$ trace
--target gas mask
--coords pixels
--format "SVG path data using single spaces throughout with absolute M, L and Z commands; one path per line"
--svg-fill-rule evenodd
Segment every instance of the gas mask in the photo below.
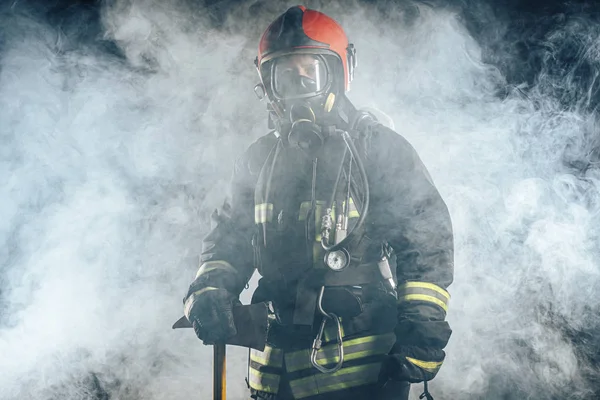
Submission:
M 332 111 L 339 88 L 333 77 L 340 71 L 335 70 L 336 65 L 334 56 L 309 53 L 294 53 L 274 58 L 264 63 L 260 70 L 266 93 L 271 101 L 271 105 L 280 125 L 287 134 L 287 140 L 290 145 L 299 147 L 310 152 L 317 148 L 323 143 L 324 137 L 321 126 L 328 125 L 332 119 Z

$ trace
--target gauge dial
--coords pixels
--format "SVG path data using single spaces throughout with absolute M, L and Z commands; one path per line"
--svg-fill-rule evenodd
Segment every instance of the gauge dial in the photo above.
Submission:
M 325 264 L 331 269 L 335 271 L 339 271 L 343 269 L 348 266 L 349 262 L 349 257 L 347 252 L 344 249 L 340 250 L 331 252 L 327 252 L 325 256 Z

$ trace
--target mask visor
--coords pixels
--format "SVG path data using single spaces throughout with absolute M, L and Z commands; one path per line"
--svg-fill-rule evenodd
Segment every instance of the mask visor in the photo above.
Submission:
M 329 76 L 327 67 L 325 61 L 321 56 L 309 54 L 293 54 L 282 56 L 275 59 L 272 71 L 273 90 L 275 95 L 282 99 L 291 99 L 309 97 L 317 95 L 323 92 L 328 86 L 328 80 Z

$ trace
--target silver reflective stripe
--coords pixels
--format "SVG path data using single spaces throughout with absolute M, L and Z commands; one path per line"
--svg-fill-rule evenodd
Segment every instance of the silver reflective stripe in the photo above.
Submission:
M 447 311 L 450 297 L 449 293 L 442 288 L 432 283 L 426 282 L 406 282 L 398 286 L 398 303 L 409 301 L 420 301 L 432 303 L 440 307 L 445 311 Z
M 255 204 L 255 223 L 257 224 L 271 222 L 273 217 L 273 203 L 263 203 L 261 204 Z
M 321 394 L 347 389 L 358 386 L 377 383 L 381 366 L 381 362 L 343 368 L 332 374 L 328 374 L 318 373 L 312 376 L 291 381 L 290 384 L 292 393 L 295 399 L 300 399 Z
M 267 345 L 263 352 L 255 349 L 251 349 L 250 355 L 250 359 L 255 362 L 261 365 L 269 366 L 274 367 L 281 368 L 283 364 L 283 352 L 281 349 L 277 349 Z
M 385 334 L 361 337 L 344 341 L 343 345 L 344 349 L 344 360 L 349 361 L 371 356 L 387 354 L 391 349 L 396 340 L 394 332 Z M 307 349 L 285 354 L 286 368 L 287 372 L 292 372 L 312 368 L 310 361 L 310 350 Z M 336 363 L 340 360 L 337 351 L 337 343 L 332 343 L 322 347 L 317 354 L 317 362 L 322 365 Z M 315 370 L 316 374 L 320 372 Z
M 280 379 L 280 375 L 262 372 L 251 367 L 249 369 L 249 383 L 251 388 L 253 389 L 270 393 L 277 393 L 279 385 Z

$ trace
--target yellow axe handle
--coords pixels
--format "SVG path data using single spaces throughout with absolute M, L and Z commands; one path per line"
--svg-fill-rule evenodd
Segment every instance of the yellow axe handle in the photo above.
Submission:
M 213 400 L 226 400 L 226 346 L 223 342 L 223 344 L 214 344 L 213 355 Z

